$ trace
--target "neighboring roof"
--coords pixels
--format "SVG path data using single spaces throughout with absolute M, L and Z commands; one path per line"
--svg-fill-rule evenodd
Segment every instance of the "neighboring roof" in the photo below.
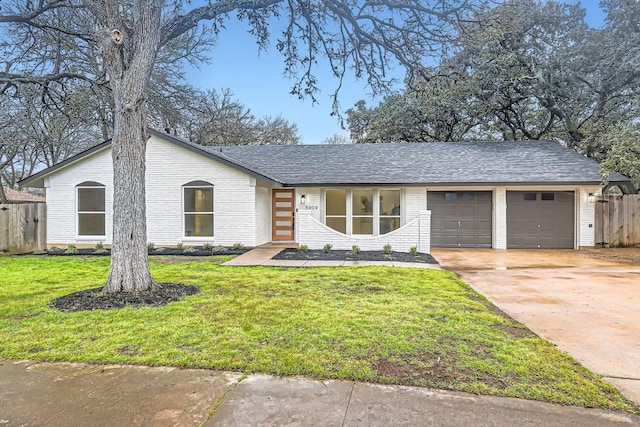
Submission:
M 15 204 L 20 203 L 43 203 L 47 200 L 43 197 L 5 187 L 3 188 L 6 199 L 6 203 L 11 203 Z
M 485 142 L 445 142 L 315 145 L 207 146 L 201 146 L 181 138 L 150 129 L 151 134 L 243 171 L 255 177 L 287 186 L 389 185 L 472 185 L 505 184 L 570 184 L 599 185 L 601 180 L 599 164 L 556 142 L 541 141 Z M 21 181 L 20 185 L 41 185 L 45 176 L 109 145 L 107 141 Z M 609 178 L 609 183 L 628 182 L 628 178 L 614 173 Z

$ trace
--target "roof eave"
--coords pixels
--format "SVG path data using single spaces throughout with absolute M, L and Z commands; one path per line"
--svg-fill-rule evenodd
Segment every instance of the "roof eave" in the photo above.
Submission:
M 470 187 L 479 186 L 556 186 L 560 185 L 575 186 L 602 186 L 602 181 L 515 181 L 511 182 L 501 181 L 491 181 L 479 182 L 383 182 L 379 183 L 373 182 L 369 183 L 339 182 L 305 182 L 293 183 L 287 182 L 283 183 L 283 187 L 394 187 L 421 187 L 432 186 L 436 187 L 459 186 L 466 186 Z

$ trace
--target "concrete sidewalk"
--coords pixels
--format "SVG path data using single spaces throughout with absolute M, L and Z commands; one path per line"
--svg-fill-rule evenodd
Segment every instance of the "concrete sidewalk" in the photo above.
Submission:
M 246 378 L 240 373 L 184 369 L 94 365 L 0 360 L 0 426 L 128 426 L 132 425 L 155 426 L 384 426 L 503 426 L 524 425 L 547 426 L 623 426 L 640 425 L 640 417 L 626 413 L 556 405 L 510 398 L 482 396 L 414 387 L 376 385 L 349 381 L 318 381 L 301 378 L 278 378 L 266 375 L 251 375 Z

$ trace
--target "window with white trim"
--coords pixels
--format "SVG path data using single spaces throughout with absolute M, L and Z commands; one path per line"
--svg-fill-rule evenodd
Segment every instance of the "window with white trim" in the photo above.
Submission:
M 77 216 L 77 235 L 87 237 L 105 237 L 105 186 L 99 183 L 93 182 L 85 182 L 76 186 Z
M 214 237 L 214 186 L 208 182 L 202 181 L 193 181 L 183 186 L 183 211 L 184 237 Z
M 324 194 L 325 207 L 324 214 L 325 224 L 330 228 L 347 235 L 384 235 L 401 227 L 401 189 L 376 189 L 358 188 L 356 189 L 325 189 Z
M 379 204 L 380 208 L 379 215 L 379 234 L 385 234 L 400 228 L 401 216 L 401 199 L 400 190 L 381 190 L 379 192 Z
M 325 191 L 325 222 L 327 226 L 339 232 L 346 234 L 347 232 L 347 204 L 346 200 L 347 192 L 343 189 L 333 189 Z

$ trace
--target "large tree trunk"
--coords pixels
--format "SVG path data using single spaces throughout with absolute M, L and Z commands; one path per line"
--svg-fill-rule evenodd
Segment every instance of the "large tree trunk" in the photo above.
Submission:
M 121 101 L 116 100 L 114 135 L 112 141 L 112 154 L 114 178 L 113 217 L 113 239 L 111 255 L 111 268 L 104 292 L 142 291 L 151 289 L 155 284 L 148 265 L 145 189 L 145 167 L 147 134 L 145 124 L 146 119 L 145 98 L 141 97 L 128 106 L 123 106 Z
M 122 17 L 119 2 L 90 2 L 93 13 L 104 26 L 97 34 L 105 67 L 108 73 L 114 100 L 114 130 L 112 139 L 113 181 L 114 188 L 113 207 L 113 233 L 110 274 L 103 290 L 111 293 L 149 290 L 155 286 L 148 264 L 145 189 L 145 167 L 147 135 L 146 124 L 146 97 L 152 70 L 160 44 L 160 19 L 163 0 L 137 0 L 132 3 L 133 26 L 130 28 Z

